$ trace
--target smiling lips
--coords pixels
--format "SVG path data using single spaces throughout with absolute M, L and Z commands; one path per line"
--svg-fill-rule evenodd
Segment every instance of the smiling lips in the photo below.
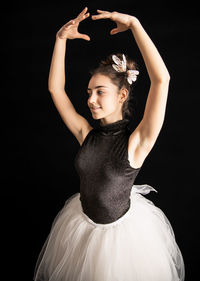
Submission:
M 100 109 L 102 107 L 91 107 L 89 108 L 93 111 L 96 111 Z

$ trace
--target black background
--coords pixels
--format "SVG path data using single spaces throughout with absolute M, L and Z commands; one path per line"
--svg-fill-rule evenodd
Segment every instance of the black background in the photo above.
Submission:
M 136 180 L 136 184 L 148 183 L 158 190 L 158 194 L 150 194 L 146 196 L 165 212 L 173 227 L 177 242 L 183 254 L 186 270 L 186 281 L 194 281 L 198 266 L 199 219 L 198 196 L 199 192 L 198 167 L 199 123 L 197 122 L 199 110 L 199 43 L 200 25 L 198 7 L 194 7 L 192 2 L 179 4 L 165 2 L 155 4 L 144 1 L 131 1 L 125 0 L 120 2 L 114 1 L 101 1 L 45 2 L 7 3 L 1 10 L 2 27 L 1 31 L 2 41 L 2 63 L 3 67 L 1 89 L 1 105 L 3 133 L 2 157 L 2 210 L 4 243 L 5 271 L 8 280 L 32 280 L 35 263 L 40 250 L 50 230 L 52 221 L 69 196 L 79 191 L 79 180 L 73 165 L 74 158 L 79 148 L 79 143 L 64 124 L 57 111 L 49 94 L 47 85 L 50 63 L 57 30 L 65 23 L 76 16 L 87 5 L 91 14 L 95 14 L 97 9 L 116 11 L 133 15 L 139 19 L 157 47 L 169 71 L 171 78 L 165 120 L 156 144 L 146 159 Z M 112 36 L 108 32 L 116 25 L 108 20 L 94 21 L 88 19 L 80 25 L 80 32 L 89 34 L 92 41 L 74 40 L 67 42 L 66 67 L 66 90 L 77 111 L 89 120 L 92 125 L 96 124 L 88 110 L 86 90 L 89 77 L 88 72 L 103 57 L 115 51 L 127 53 L 138 63 L 140 71 L 139 78 L 135 85 L 135 114 L 131 124 L 133 130 L 142 117 L 149 87 L 149 79 L 140 53 L 130 31 Z

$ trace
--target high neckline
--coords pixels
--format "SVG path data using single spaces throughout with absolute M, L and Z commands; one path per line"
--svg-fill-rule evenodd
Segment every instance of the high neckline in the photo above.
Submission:
M 120 120 L 107 124 L 103 125 L 100 121 L 99 128 L 100 132 L 104 135 L 117 135 L 125 131 L 127 126 L 129 122 L 129 120 L 125 118 L 121 120 Z

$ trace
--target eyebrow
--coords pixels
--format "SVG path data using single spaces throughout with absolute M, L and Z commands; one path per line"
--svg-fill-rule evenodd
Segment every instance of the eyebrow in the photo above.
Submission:
M 104 87 L 102 88 L 109 88 L 105 86 L 96 86 L 95 89 L 100 88 Z M 89 90 L 91 90 L 91 88 L 86 89 Z

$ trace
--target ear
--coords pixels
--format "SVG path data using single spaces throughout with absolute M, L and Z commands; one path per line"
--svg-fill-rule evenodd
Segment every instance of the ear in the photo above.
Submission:
M 126 88 L 122 88 L 120 91 L 120 102 L 122 103 L 128 98 L 129 92 Z

